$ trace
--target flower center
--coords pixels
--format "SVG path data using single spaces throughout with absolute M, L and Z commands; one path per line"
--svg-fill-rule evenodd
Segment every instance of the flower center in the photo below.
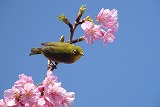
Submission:
M 14 92 L 14 97 L 18 102 L 20 100 L 20 96 L 22 96 L 17 92 L 15 94 Z

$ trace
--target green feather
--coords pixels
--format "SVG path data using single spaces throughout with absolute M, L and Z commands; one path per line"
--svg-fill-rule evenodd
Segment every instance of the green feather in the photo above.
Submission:
M 42 54 L 47 58 L 55 62 L 60 63 L 72 63 L 79 59 L 83 54 L 82 50 L 79 46 L 75 46 L 71 44 L 63 42 L 44 42 L 46 43 L 42 43 L 40 44 L 44 47 L 40 48 L 33 48 L 36 49 L 36 54 L 38 54 L 38 53 Z M 34 50 L 31 50 L 31 56 L 33 52 L 32 51 Z

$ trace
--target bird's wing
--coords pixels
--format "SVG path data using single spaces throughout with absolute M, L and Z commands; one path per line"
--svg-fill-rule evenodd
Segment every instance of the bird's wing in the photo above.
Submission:
M 60 46 L 61 47 L 57 46 L 44 46 L 41 51 L 45 53 L 56 54 L 60 54 L 69 53 L 70 49 L 65 48 Z
M 41 51 L 47 54 L 48 53 L 57 53 L 57 51 L 55 47 L 53 46 L 43 46 L 45 47 L 41 48 Z
M 71 50 L 72 46 L 71 44 L 63 42 L 47 42 L 45 43 L 40 43 L 45 47 L 41 48 L 44 50 L 41 50 L 47 52 L 52 53 L 67 53 Z
M 45 43 L 41 43 L 41 45 L 46 46 L 54 46 L 58 43 L 54 42 L 43 42 Z
M 44 42 L 46 43 L 41 43 L 41 45 L 46 46 L 51 46 L 62 47 L 70 45 L 69 43 L 61 42 Z

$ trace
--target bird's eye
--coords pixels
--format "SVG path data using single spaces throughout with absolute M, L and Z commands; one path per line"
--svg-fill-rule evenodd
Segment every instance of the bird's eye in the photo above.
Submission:
M 78 54 L 78 51 L 77 50 L 73 50 L 73 54 Z

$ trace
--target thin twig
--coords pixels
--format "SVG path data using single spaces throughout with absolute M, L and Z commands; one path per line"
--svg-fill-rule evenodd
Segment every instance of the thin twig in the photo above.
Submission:
M 72 42 L 73 44 L 79 42 L 83 41 L 84 40 L 84 36 L 81 36 L 81 37 L 74 40 L 72 40 Z M 69 44 L 69 41 L 68 42 Z
M 79 23 L 75 22 L 73 27 L 74 28 L 70 29 L 70 34 L 69 43 L 72 44 L 72 40 L 74 33 L 75 30 L 78 25 L 78 24 Z
M 72 40 L 73 38 L 74 32 L 78 25 L 83 23 L 85 21 L 81 22 L 83 21 L 80 21 L 81 16 L 82 17 L 84 10 L 83 11 L 83 13 L 81 9 L 83 8 L 84 9 L 85 9 L 84 6 L 81 6 L 81 7 L 76 18 L 73 28 L 70 27 L 70 34 L 69 43 L 72 44 Z

